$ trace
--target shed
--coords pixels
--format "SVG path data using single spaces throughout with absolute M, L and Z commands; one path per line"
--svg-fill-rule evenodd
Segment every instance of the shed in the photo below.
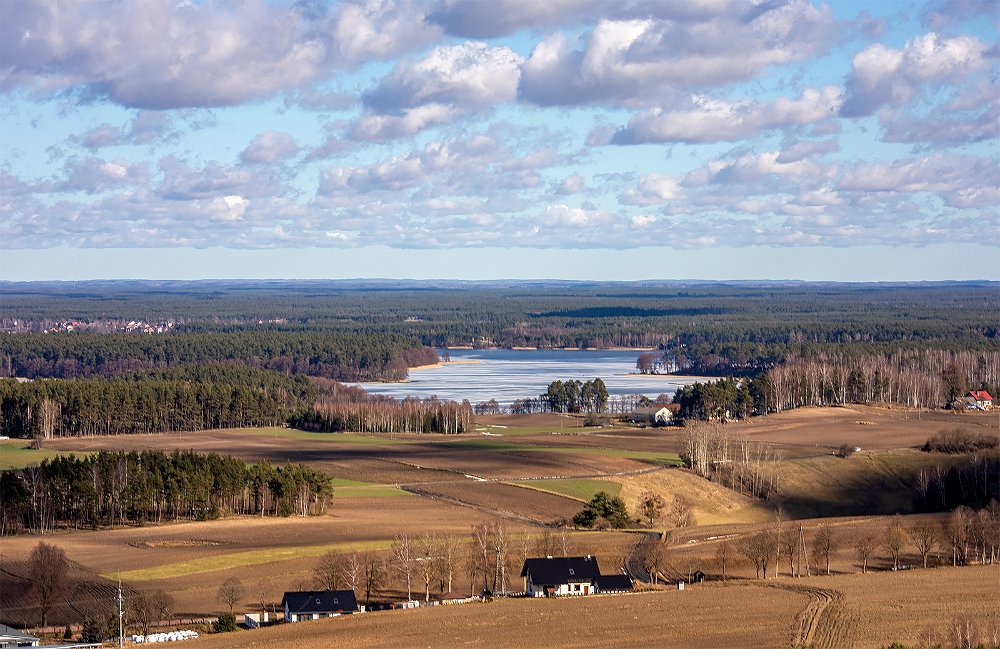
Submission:
M 602 593 L 614 593 L 631 592 L 633 589 L 633 583 L 631 578 L 626 574 L 618 574 L 616 575 L 599 575 L 596 579 L 597 592 Z

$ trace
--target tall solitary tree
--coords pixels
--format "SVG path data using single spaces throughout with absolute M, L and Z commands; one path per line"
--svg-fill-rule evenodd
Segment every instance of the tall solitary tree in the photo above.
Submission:
M 40 626 L 45 628 L 50 611 L 64 598 L 68 584 L 68 562 L 65 552 L 56 546 L 40 542 L 33 550 L 29 558 L 29 573 L 31 581 L 31 595 L 39 611 Z
M 243 598 L 245 591 L 242 581 L 236 577 L 230 577 L 221 584 L 217 592 L 217 598 L 229 607 L 229 611 L 231 615 L 234 613 L 234 608 Z

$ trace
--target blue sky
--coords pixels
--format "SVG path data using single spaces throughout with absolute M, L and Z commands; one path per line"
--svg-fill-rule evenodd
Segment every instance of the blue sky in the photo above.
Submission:
M 912 3 L 702 0 L 692 2 L 576 0 L 277 2 L 54 2 L 0 2 L 0 279 L 334 277 L 647 279 L 652 278 L 867 280 L 1000 279 L 1000 93 L 998 89 L 1000 5 L 991 0 Z

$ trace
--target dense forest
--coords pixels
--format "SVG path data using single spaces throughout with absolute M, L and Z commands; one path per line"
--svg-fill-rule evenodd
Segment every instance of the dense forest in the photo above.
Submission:
M 752 414 L 766 414 L 806 406 L 819 406 L 880 403 L 919 408 L 938 408 L 949 404 L 964 410 L 966 404 L 959 399 L 970 389 L 983 389 L 993 394 L 1000 385 L 1000 352 L 955 352 L 943 350 L 899 351 L 889 354 L 866 355 L 846 353 L 833 349 L 809 357 L 793 356 L 750 379 L 723 378 L 717 381 L 701 382 L 680 388 L 673 401 L 681 405 L 680 414 L 683 418 L 709 420 L 744 418 Z
M 0 381 L 0 429 L 17 437 L 144 432 L 292 423 L 313 430 L 431 430 L 456 433 L 469 427 L 469 405 L 380 399 L 346 391 L 329 381 L 392 381 L 406 378 L 408 368 L 437 361 L 436 347 L 647 347 L 645 370 L 749 379 L 681 393 L 682 415 L 701 419 L 779 411 L 805 405 L 885 402 L 917 407 L 944 407 L 967 389 L 1000 385 L 1000 290 L 991 282 L 888 284 L 633 282 L 423 282 L 387 281 L 305 281 L 0 283 L 0 376 L 39 380 L 28 384 Z M 547 410 L 625 410 L 626 403 L 607 402 L 599 387 L 569 377 L 543 396 L 527 395 L 509 406 L 514 413 Z M 507 406 L 487 401 L 475 407 L 485 414 Z
M 0 378 L 0 434 L 12 437 L 45 439 L 70 436 L 193 431 L 211 429 L 290 425 L 313 431 L 410 432 L 458 433 L 468 429 L 472 406 L 434 399 L 408 399 L 400 401 L 388 396 L 371 395 L 359 388 L 345 386 L 337 381 L 292 375 L 228 364 L 193 366 L 116 378 L 14 380 Z
M 160 334 L 66 332 L 45 334 L 27 333 L 0 335 L 0 376 L 32 378 L 81 378 L 93 376 L 115 377 L 146 370 L 169 369 L 195 364 L 227 362 L 289 374 L 314 376 L 351 381 L 392 381 L 406 378 L 408 367 L 437 362 L 437 352 L 421 346 L 412 338 L 398 333 L 371 331 L 346 331 L 326 332 L 268 329 L 259 331 L 199 332 L 172 331 Z
M 101 452 L 85 457 L 63 456 L 43 461 L 40 466 L 0 472 L 0 535 L 25 531 L 42 533 L 58 527 L 88 527 L 126 525 L 182 519 L 206 519 L 231 514 L 282 516 L 323 513 L 332 494 L 328 477 L 304 465 L 273 466 L 265 462 L 251 465 L 235 458 L 175 451 L 169 455 L 161 451 L 127 452 Z

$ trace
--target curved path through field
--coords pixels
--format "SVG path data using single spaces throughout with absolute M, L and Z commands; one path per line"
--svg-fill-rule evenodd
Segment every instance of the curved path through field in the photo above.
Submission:
M 767 587 L 803 594 L 809 597 L 808 605 L 797 615 L 793 624 L 791 646 L 811 647 L 817 649 L 835 649 L 850 646 L 849 633 L 851 626 L 843 610 L 844 594 L 835 590 L 795 584 L 769 583 Z

